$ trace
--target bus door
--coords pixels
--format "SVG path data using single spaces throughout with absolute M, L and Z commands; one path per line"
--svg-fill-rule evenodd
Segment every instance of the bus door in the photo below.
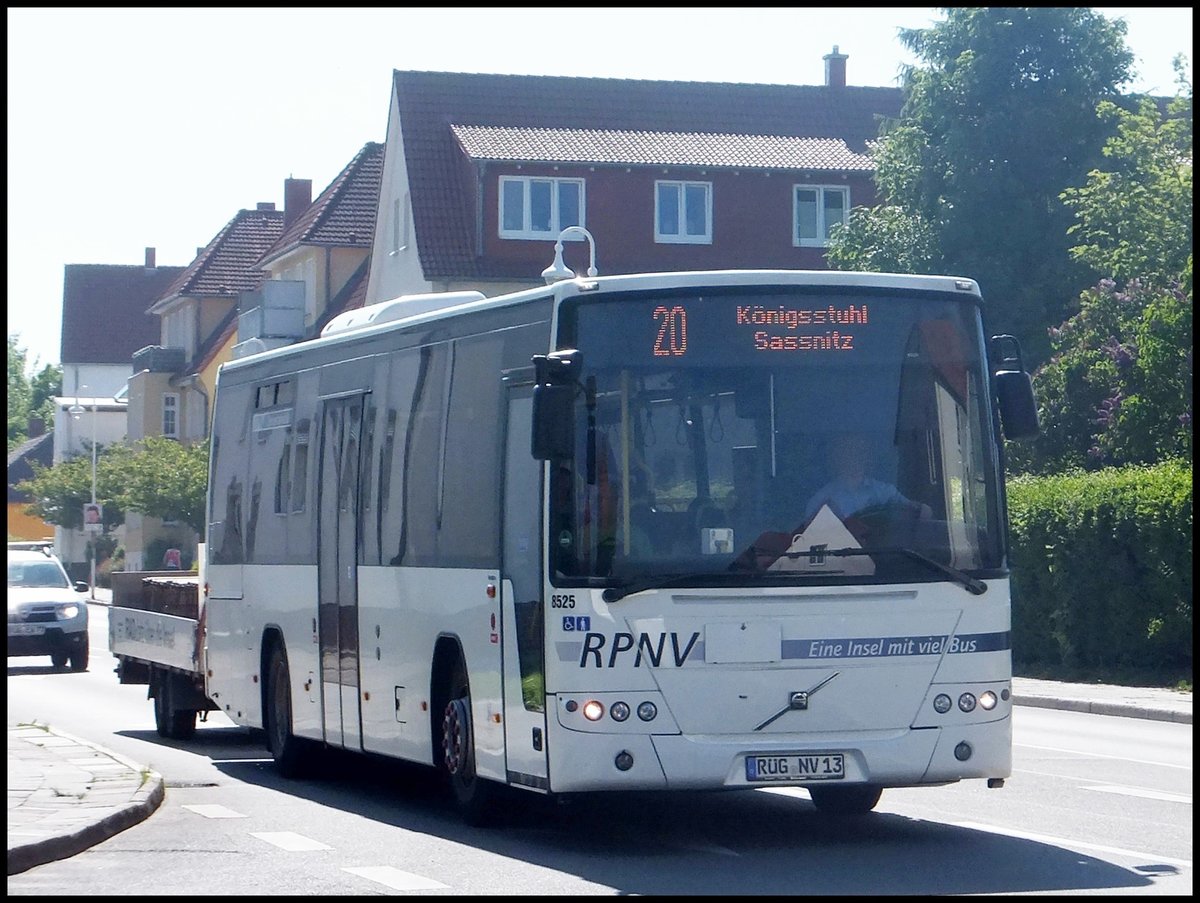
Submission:
M 541 517 L 543 464 L 531 455 L 532 383 L 509 386 L 507 405 L 502 516 L 502 560 L 501 601 L 503 649 L 503 686 L 505 739 L 508 781 L 548 790 L 544 668 Z
M 318 555 L 318 622 L 324 739 L 330 745 L 358 750 L 362 745 L 361 714 L 359 703 L 357 561 L 359 494 L 359 465 L 365 394 L 324 400 L 319 478 Z

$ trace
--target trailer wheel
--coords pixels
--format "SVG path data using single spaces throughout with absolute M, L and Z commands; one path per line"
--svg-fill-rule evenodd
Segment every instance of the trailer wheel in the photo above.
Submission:
M 155 670 L 152 675 L 151 686 L 154 699 L 154 709 L 156 729 L 159 736 L 166 738 L 180 740 L 188 739 L 194 735 L 196 723 L 196 709 L 176 709 L 175 704 L 174 679 L 169 672 Z
M 813 802 L 817 809 L 824 814 L 833 815 L 864 815 L 873 809 L 881 797 L 882 788 L 877 785 L 866 784 L 841 787 L 810 787 L 809 792 Z
M 281 646 L 277 645 L 272 651 L 268 672 L 269 677 L 266 697 L 266 727 L 267 743 L 280 774 L 287 778 L 302 778 L 308 773 L 311 756 L 311 751 L 308 742 L 292 734 L 292 718 L 290 678 L 286 654 Z
M 443 712 L 441 728 L 441 769 L 449 784 L 457 810 L 468 824 L 485 825 L 493 819 L 497 787 L 491 782 L 478 776 L 476 769 L 475 748 L 469 689 L 464 665 L 459 661 L 455 666 L 448 684 L 448 699 Z

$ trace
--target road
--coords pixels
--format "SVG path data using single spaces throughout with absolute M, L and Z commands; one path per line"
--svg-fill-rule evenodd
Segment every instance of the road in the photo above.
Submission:
M 424 769 L 331 756 L 327 780 L 289 782 L 278 777 L 260 745 L 221 716 L 213 715 L 186 744 L 158 738 L 144 687 L 118 686 L 106 650 L 106 611 L 93 606 L 93 657 L 88 674 L 54 673 L 39 659 L 12 659 L 8 672 L 9 721 L 39 721 L 106 746 L 165 775 L 167 800 L 150 819 L 75 857 L 9 877 L 9 894 L 173 894 L 587 894 L 1192 894 L 1192 726 L 1022 707 L 1014 715 L 1015 774 L 1002 791 L 974 782 L 946 787 L 886 791 L 876 813 L 863 819 L 839 820 L 817 815 L 804 791 L 784 789 L 732 793 L 607 797 L 561 807 L 518 796 L 496 828 L 466 828 L 451 811 Z

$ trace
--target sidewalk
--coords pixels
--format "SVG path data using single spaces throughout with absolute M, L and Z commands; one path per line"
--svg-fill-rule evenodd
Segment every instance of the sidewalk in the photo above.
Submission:
M 15 874 L 48 862 L 72 856 L 149 817 L 163 801 L 163 777 L 112 752 L 49 727 L 8 724 L 8 874 Z M 1013 703 L 1019 705 L 1192 724 L 1192 694 L 1167 689 L 1133 688 L 1013 678 Z M 100 589 L 97 603 L 111 602 Z

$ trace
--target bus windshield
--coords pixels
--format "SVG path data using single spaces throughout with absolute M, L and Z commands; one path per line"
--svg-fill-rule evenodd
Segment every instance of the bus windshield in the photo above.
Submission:
M 1002 568 L 1000 498 L 978 309 L 973 296 L 826 288 L 751 290 L 741 289 L 577 297 L 563 302 L 559 346 L 578 349 L 582 362 L 575 407 L 575 456 L 552 462 L 549 532 L 553 578 L 558 585 L 720 586 L 945 580 L 947 568 L 975 575 Z

